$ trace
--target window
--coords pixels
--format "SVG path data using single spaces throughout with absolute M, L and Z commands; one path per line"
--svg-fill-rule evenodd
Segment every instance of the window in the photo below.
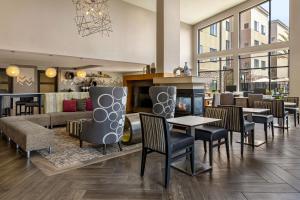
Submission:
M 210 26 L 210 35 L 217 36 L 217 31 L 218 27 L 217 24 L 214 24 Z
M 226 50 L 228 50 L 232 47 L 230 47 L 231 44 L 229 40 L 226 40 Z
M 244 25 L 244 29 L 248 29 L 249 27 L 249 23 L 245 23 Z
M 208 59 L 209 60 L 204 60 L 198 61 L 198 67 L 199 75 L 206 84 L 206 90 L 209 91 L 213 91 L 217 90 L 223 92 L 225 91 L 226 86 L 232 85 L 234 84 L 233 77 L 233 68 L 232 59 L 231 57 L 228 57 L 224 58 L 216 58 L 216 61 L 213 62 Z M 217 88 L 215 87 L 217 82 Z
M 210 52 L 216 52 L 217 50 L 218 49 L 210 48 Z M 217 58 L 211 58 L 210 61 L 217 61 Z
M 261 25 L 261 33 L 262 35 L 266 35 L 266 34 L 265 30 L 266 32 L 265 27 L 264 25 Z
M 266 68 L 266 61 L 261 61 L 261 68 Z
M 259 22 L 258 21 L 254 21 L 254 30 L 258 32 L 259 32 Z
M 259 41 L 258 40 L 254 40 L 254 46 L 259 46 Z
M 201 45 L 199 45 L 199 51 L 198 49 L 199 53 L 203 53 L 203 46 Z
M 240 12 L 240 22 L 241 26 L 239 30 L 240 31 L 239 38 L 239 47 L 241 48 L 248 47 L 244 45 L 247 43 L 252 46 L 258 45 L 253 42 L 254 40 L 258 40 L 260 44 L 259 43 L 260 46 L 263 42 L 265 44 L 269 44 L 269 35 L 268 37 L 269 21 L 270 16 L 269 13 L 269 7 L 270 3 L 271 2 L 267 1 L 263 3 L 248 9 L 244 11 Z M 245 30 L 245 25 L 246 23 L 249 28 Z
M 254 59 L 254 68 L 259 68 L 259 60 L 258 59 Z
M 210 48 L 216 49 L 218 52 L 220 49 L 220 43 L 221 39 L 220 36 L 219 31 L 217 31 L 217 35 L 212 35 L 211 32 L 213 32 L 218 29 L 216 27 L 220 26 L 220 22 L 218 22 L 211 26 L 209 26 L 200 30 L 198 30 L 198 52 L 199 54 L 203 53 L 207 53 L 210 52 Z
M 240 56 L 239 60 L 240 66 L 240 87 L 242 91 L 250 91 L 255 89 L 253 88 L 264 88 L 270 91 L 279 90 L 283 92 L 284 94 L 288 94 L 289 90 L 289 50 L 280 50 L 282 51 L 259 53 L 250 55 Z M 261 68 L 257 67 L 260 61 L 261 65 Z M 251 65 L 252 62 L 253 68 Z
M 226 31 L 228 31 L 229 33 L 230 29 L 230 22 L 228 21 L 226 21 Z
M 290 5 L 289 4 L 290 0 L 272 0 L 271 3 L 271 33 L 272 43 L 281 42 L 285 42 L 289 41 L 289 14 L 290 16 L 289 9 Z

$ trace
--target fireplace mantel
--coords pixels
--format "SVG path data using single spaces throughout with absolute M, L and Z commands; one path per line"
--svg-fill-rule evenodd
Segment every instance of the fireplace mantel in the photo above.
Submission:
M 158 77 L 153 79 L 153 84 L 158 85 L 169 85 L 176 86 L 178 90 L 179 89 L 204 89 L 205 87 L 205 82 L 199 77 L 194 76 L 191 76 L 187 77 Z

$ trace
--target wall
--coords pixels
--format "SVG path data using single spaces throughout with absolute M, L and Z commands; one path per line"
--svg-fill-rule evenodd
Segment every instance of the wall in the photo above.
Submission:
M 183 66 L 184 66 L 185 62 L 188 62 L 188 65 L 191 69 L 193 62 L 193 39 L 192 41 L 193 35 L 193 27 L 194 26 L 183 23 L 181 23 L 180 40 L 180 65 Z
M 24 1 L 20 0 L 1 0 L 0 13 L 0 49 L 32 52 L 62 55 L 119 61 L 149 64 L 156 61 L 156 13 L 147 10 L 124 2 L 120 0 L 109 0 L 110 13 L 112 21 L 113 31 L 109 37 L 103 37 L 97 34 L 86 37 L 82 37 L 78 35 L 74 20 L 75 14 L 75 8 L 71 0 L 28 0 Z M 189 25 L 182 25 L 182 44 L 183 48 L 181 57 L 182 63 L 190 58 L 192 54 L 190 49 L 192 44 Z M 185 41 L 190 44 L 184 44 Z

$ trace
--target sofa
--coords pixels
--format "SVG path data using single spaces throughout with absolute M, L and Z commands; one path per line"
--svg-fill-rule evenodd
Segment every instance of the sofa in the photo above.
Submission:
M 67 121 L 70 120 L 87 119 L 92 119 L 92 111 L 84 111 L 80 112 L 56 112 L 47 114 L 50 116 L 50 127 L 52 128 L 55 126 L 66 125 Z

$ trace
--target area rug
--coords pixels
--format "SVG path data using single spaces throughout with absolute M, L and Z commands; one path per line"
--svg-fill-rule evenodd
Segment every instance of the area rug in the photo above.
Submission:
M 69 136 L 64 127 L 59 129 L 55 129 L 54 144 L 51 155 L 48 152 L 48 150 L 41 150 L 37 153 L 33 155 L 31 159 L 32 163 L 36 165 L 43 173 L 49 176 L 65 172 L 69 170 L 78 168 L 104 161 L 121 156 L 136 152 L 141 150 L 141 144 L 130 145 L 128 146 L 122 145 L 122 151 L 120 151 L 118 145 L 108 145 L 106 155 L 103 155 L 102 148 L 101 146 L 97 146 L 87 143 L 83 143 L 83 148 L 79 148 L 79 139 Z

